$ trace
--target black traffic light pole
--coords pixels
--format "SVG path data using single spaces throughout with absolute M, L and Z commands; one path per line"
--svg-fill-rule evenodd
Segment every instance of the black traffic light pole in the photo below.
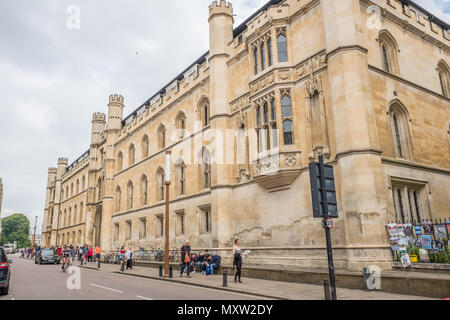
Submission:
M 331 290 L 332 300 L 337 300 L 335 281 L 334 266 L 333 262 L 332 247 L 330 228 L 327 225 L 327 221 L 329 217 L 328 205 L 325 172 L 323 156 L 322 153 L 319 157 L 319 167 L 321 186 L 322 199 L 323 209 L 324 215 L 323 226 L 325 230 L 327 247 L 328 262 L 330 283 L 331 285 Z

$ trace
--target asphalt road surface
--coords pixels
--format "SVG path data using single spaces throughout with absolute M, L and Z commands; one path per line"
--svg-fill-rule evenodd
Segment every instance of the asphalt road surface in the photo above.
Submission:
M 246 295 L 179 284 L 174 284 L 163 281 L 139 278 L 125 275 L 107 273 L 88 269 L 80 269 L 80 289 L 68 290 L 67 280 L 76 274 L 63 273 L 60 265 L 42 265 L 34 264 L 34 260 L 23 259 L 16 256 L 10 256 L 14 261 L 11 267 L 12 275 L 10 285 L 9 296 L 0 296 L 0 300 L 257 300 L 262 298 Z

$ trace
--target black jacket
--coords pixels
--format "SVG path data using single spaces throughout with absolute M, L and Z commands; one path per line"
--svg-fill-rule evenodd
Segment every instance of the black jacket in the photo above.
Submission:
M 189 246 L 183 245 L 181 249 L 181 261 L 184 262 L 186 254 L 187 252 L 190 258 L 191 256 L 191 247 Z

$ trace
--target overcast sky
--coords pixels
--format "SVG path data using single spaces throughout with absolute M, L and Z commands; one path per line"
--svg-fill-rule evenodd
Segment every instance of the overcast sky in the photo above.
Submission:
M 34 225 L 34 216 L 39 215 L 38 233 L 41 229 L 48 167 L 56 167 L 58 157 L 68 157 L 70 163 L 87 150 L 90 143 L 90 123 L 93 112 L 107 112 L 108 96 L 113 93 L 123 94 L 126 103 L 125 116 L 137 108 L 172 79 L 208 50 L 208 6 L 212 0 L 170 0 L 158 1 L 150 0 L 0 0 L 0 133 L 0 175 L 3 179 L 4 193 L 2 217 L 15 213 L 25 213 Z M 234 0 L 235 26 L 244 20 L 268 0 Z M 445 21 L 450 21 L 450 0 L 417 0 L 416 2 Z M 80 29 L 69 29 L 77 26 L 72 19 L 76 13 L 68 9 L 73 5 L 80 7 Z

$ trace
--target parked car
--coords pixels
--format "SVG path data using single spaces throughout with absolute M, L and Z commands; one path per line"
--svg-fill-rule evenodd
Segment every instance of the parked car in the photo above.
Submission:
M 11 270 L 10 266 L 13 262 L 13 260 L 12 259 L 8 259 L 5 251 L 1 246 L 0 248 L 0 295 L 7 295 L 9 291 L 10 280 L 11 274 Z
M 60 256 L 56 254 L 54 250 L 52 249 L 42 249 L 37 252 L 37 253 L 35 257 L 35 264 L 59 264 L 60 262 Z

